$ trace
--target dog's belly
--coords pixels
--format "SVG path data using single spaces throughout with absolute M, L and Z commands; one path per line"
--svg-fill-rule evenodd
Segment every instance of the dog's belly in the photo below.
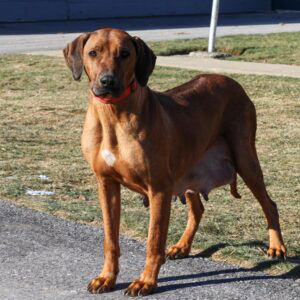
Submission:
M 204 155 L 189 172 L 175 183 L 173 195 L 178 196 L 188 192 L 200 193 L 203 195 L 207 195 L 213 189 L 231 183 L 235 180 L 236 172 L 231 158 L 230 151 L 224 138 L 220 139 L 212 146 L 206 151 Z

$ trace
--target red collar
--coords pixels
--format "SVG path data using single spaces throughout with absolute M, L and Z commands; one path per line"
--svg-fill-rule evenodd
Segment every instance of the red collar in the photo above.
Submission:
M 100 102 L 106 104 L 113 104 L 118 103 L 122 101 L 128 97 L 131 93 L 137 89 L 137 82 L 134 80 L 129 86 L 123 93 L 121 96 L 114 98 L 109 98 L 99 97 L 93 96 Z

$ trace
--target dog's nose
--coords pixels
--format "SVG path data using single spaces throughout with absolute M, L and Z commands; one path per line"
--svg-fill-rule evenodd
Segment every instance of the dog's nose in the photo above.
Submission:
M 105 87 L 110 88 L 114 87 L 116 83 L 115 77 L 112 75 L 102 75 L 100 79 L 101 84 Z

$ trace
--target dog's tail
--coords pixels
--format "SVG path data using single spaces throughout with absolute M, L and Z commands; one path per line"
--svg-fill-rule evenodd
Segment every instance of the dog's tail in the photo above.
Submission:
M 240 199 L 241 197 L 242 196 L 238 193 L 237 186 L 237 177 L 236 172 L 234 178 L 234 179 L 230 185 L 230 191 L 233 197 Z

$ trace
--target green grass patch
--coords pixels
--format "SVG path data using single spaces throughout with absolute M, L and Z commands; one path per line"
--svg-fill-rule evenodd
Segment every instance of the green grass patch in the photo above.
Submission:
M 80 145 L 80 138 L 87 102 L 87 82 L 85 78 L 80 82 L 74 82 L 62 59 L 38 56 L 11 55 L 0 57 L 0 135 L 1 139 L 0 154 L 0 199 L 10 200 L 18 204 L 44 211 L 67 219 L 89 224 L 100 225 L 103 220 L 98 206 L 96 181 L 82 155 Z M 299 214 L 300 205 L 299 166 L 300 162 L 299 147 L 300 134 L 299 129 L 299 79 L 246 75 L 233 75 L 244 87 L 256 105 L 258 118 L 257 146 L 269 192 L 278 205 L 284 239 L 288 248 L 289 262 L 267 261 L 265 254 L 268 242 L 266 223 L 259 204 L 240 180 L 238 186 L 243 198 L 239 200 L 231 198 L 228 187 L 221 188 L 211 193 L 209 202 L 204 203 L 206 209 L 194 242 L 194 252 L 209 257 L 225 260 L 261 270 L 267 270 L 274 273 L 285 273 L 299 278 L 300 243 L 299 236 L 300 221 Z M 122 213 L 121 228 L 122 232 L 139 239 L 143 239 L 147 236 L 149 216 L 148 210 L 144 208 L 140 196 L 126 189 L 122 189 Z M 148 84 L 154 89 L 162 91 L 188 80 L 195 76 L 198 72 L 172 68 L 157 67 Z M 181 235 L 186 224 L 187 207 L 176 201 L 172 206 L 172 212 L 168 240 L 169 245 L 175 243 Z M 54 192 L 53 196 L 32 196 L 27 193 L 28 189 Z
M 263 35 L 243 35 L 223 37 L 216 38 L 216 51 L 233 55 L 225 59 L 231 60 L 255 62 L 300 65 L 300 54 L 299 50 L 300 46 L 300 32 L 294 32 L 290 33 L 278 33 Z M 156 42 L 152 42 L 148 43 L 157 55 L 172 55 L 187 54 L 194 51 L 207 51 L 208 39 L 185 39 L 183 40 L 179 40 Z

